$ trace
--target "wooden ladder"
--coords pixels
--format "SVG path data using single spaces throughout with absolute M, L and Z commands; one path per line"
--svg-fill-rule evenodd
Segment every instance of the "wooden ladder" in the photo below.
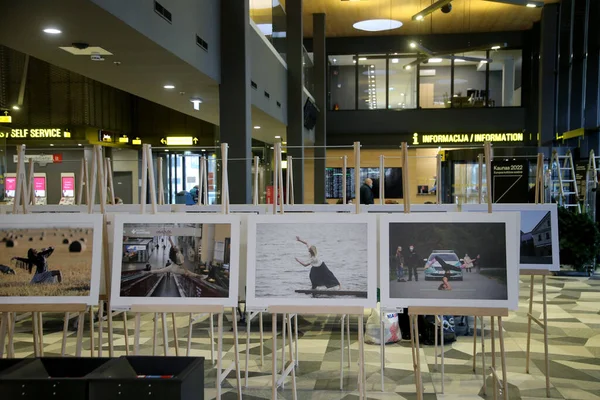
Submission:
M 575 177 L 575 172 L 572 154 L 570 150 L 563 156 L 559 155 L 555 149 L 552 154 L 551 166 L 553 171 L 552 176 L 553 181 L 551 186 L 552 192 L 552 198 L 560 205 L 566 208 L 576 208 L 578 213 L 581 213 L 581 205 L 579 202 L 579 197 L 578 186 Z

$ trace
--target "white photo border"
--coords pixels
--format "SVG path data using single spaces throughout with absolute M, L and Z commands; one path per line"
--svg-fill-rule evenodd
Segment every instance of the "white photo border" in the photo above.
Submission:
M 518 310 L 519 290 L 519 270 L 518 266 L 520 245 L 514 232 L 518 231 L 520 214 L 516 213 L 506 212 L 482 215 L 473 213 L 469 214 L 456 212 L 457 213 L 426 213 L 404 214 L 382 214 L 379 219 L 380 233 L 379 237 L 380 243 L 380 270 L 381 306 L 382 310 L 393 310 L 416 306 L 428 307 L 487 308 L 507 308 L 511 310 Z M 416 299 L 390 298 L 390 289 L 389 272 L 390 268 L 389 257 L 389 223 L 445 223 L 504 223 L 506 227 L 505 231 L 507 251 L 507 300 L 485 300 L 453 299 Z
M 97 305 L 99 298 L 102 253 L 103 239 L 102 231 L 103 227 L 103 218 L 102 214 L 56 213 L 46 213 L 42 214 L 16 214 L 4 215 L 0 220 L 0 229 L 33 229 L 56 228 L 93 228 L 92 257 L 90 284 L 90 290 L 88 296 L 0 296 L 0 304 L 76 304 Z
M 116 213 L 114 217 L 114 230 L 111 279 L 111 306 L 121 308 L 125 308 L 137 305 L 175 306 L 190 305 L 196 306 L 209 305 L 220 305 L 226 307 L 238 307 L 238 297 L 239 269 L 240 217 L 232 214 L 224 215 L 172 213 L 150 214 L 136 214 Z M 120 291 L 122 260 L 123 226 L 130 223 L 142 224 L 231 224 L 230 235 L 231 240 L 230 261 L 229 296 L 221 298 L 199 298 L 195 297 L 173 298 L 166 297 L 158 299 L 142 297 L 121 297 Z
M 523 264 L 519 263 L 520 269 L 560 271 L 560 252 L 559 237 L 558 214 L 557 204 L 552 204 L 548 203 L 542 204 L 503 204 L 493 204 L 492 209 L 495 212 L 514 212 L 529 211 L 550 211 L 552 238 L 552 264 Z M 462 206 L 462 212 L 487 212 L 488 208 L 487 204 L 466 204 Z M 519 220 L 519 228 L 520 226 L 520 218 Z
M 246 301 L 249 310 L 264 310 L 271 306 L 285 306 L 294 307 L 311 306 L 334 307 L 359 307 L 372 308 L 376 306 L 377 300 L 377 223 L 376 216 L 364 214 L 310 213 L 304 214 L 254 215 L 248 215 L 247 229 L 247 260 Z M 367 298 L 348 299 L 324 298 L 269 298 L 265 297 L 257 298 L 255 294 L 256 278 L 256 231 L 258 223 L 273 224 L 322 224 L 326 223 L 335 224 L 352 224 L 363 223 L 367 225 L 367 256 L 368 260 L 367 271 Z

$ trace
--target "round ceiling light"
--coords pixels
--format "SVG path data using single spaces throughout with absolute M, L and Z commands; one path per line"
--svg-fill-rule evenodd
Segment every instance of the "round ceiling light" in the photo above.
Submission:
M 401 21 L 386 19 L 374 19 L 370 20 L 367 20 L 356 22 L 353 26 L 355 29 L 365 31 L 373 32 L 389 30 L 398 29 L 403 25 Z

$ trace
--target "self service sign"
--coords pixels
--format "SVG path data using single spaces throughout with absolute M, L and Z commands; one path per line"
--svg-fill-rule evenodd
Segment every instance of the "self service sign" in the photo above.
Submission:
M 30 129 L 12 129 L 8 131 L 0 131 L 0 138 L 11 139 L 33 140 L 62 139 L 71 139 L 71 133 L 68 129 L 54 128 L 34 128 Z

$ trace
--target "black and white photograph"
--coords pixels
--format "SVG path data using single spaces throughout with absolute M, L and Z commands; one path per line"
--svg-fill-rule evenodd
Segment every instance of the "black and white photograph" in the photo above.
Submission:
M 441 216 L 426 215 L 419 221 L 401 220 L 391 221 L 380 229 L 387 229 L 385 259 L 382 251 L 381 262 L 386 261 L 387 268 L 382 267 L 382 281 L 386 279 L 389 298 L 400 302 L 407 300 L 414 305 L 422 305 L 431 300 L 437 300 L 437 305 L 463 305 L 476 306 L 481 302 L 498 303 L 508 303 L 510 299 L 509 287 L 514 283 L 518 267 L 515 263 L 518 250 L 514 236 L 514 227 L 501 220 L 497 216 L 474 219 L 475 214 L 454 213 Z M 502 213 L 514 217 L 516 214 Z M 387 270 L 387 275 L 383 275 L 383 269 Z
M 248 257 L 248 276 L 254 280 L 248 282 L 248 288 L 255 300 L 264 300 L 263 304 L 280 304 L 284 303 L 297 305 L 320 304 L 343 304 L 348 303 L 363 304 L 369 300 L 369 290 L 374 290 L 374 284 L 371 272 L 376 268 L 372 260 L 375 253 L 376 237 L 370 237 L 371 227 L 365 216 L 346 215 L 342 223 L 338 215 L 332 216 L 322 214 L 302 216 L 294 215 L 273 216 L 279 219 L 264 217 L 269 221 L 261 220 L 249 223 L 248 248 L 252 248 L 252 255 Z
M 165 300 L 180 304 L 195 304 L 192 299 L 214 299 L 224 302 L 230 298 L 231 280 L 237 281 L 237 267 L 232 278 L 232 265 L 237 263 L 232 256 L 232 250 L 240 241 L 232 236 L 232 223 L 193 222 L 205 216 L 189 216 L 186 222 L 163 222 L 153 221 L 157 216 L 143 216 L 148 222 L 135 221 L 121 222 L 132 217 L 116 215 L 115 220 L 115 235 L 119 235 L 119 240 L 115 237 L 113 252 L 113 295 L 117 289 L 120 302 L 142 303 L 163 304 Z M 165 218 L 159 214 L 158 218 Z
M 560 268 L 559 253 L 558 222 L 557 209 L 557 204 L 493 204 L 493 212 L 520 212 L 520 228 L 519 232 L 520 244 L 520 269 L 546 269 L 557 272 Z M 476 211 L 487 212 L 487 205 L 464 205 L 462 211 Z

